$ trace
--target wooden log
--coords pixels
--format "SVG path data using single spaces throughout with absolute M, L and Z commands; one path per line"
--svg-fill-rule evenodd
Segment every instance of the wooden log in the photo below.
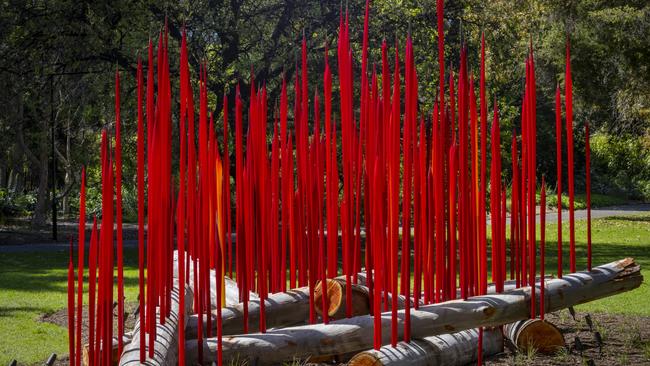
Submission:
M 382 347 L 378 350 L 368 350 L 357 354 L 349 361 L 348 366 L 461 366 L 477 361 L 479 333 L 475 328 L 455 333 L 426 337 L 419 339 L 415 339 L 408 343 L 400 341 L 395 348 L 389 345 Z M 483 356 L 489 356 L 501 352 L 503 345 L 503 337 L 499 328 L 486 328 L 483 334 Z
M 156 308 L 156 336 L 154 344 L 154 355 L 153 359 L 147 358 L 146 365 L 165 366 L 178 365 L 178 330 L 179 316 L 183 316 L 187 318 L 192 309 L 193 293 L 190 286 L 186 285 L 184 289 L 185 303 L 185 309 L 179 311 L 179 300 L 178 281 L 174 281 L 174 286 L 171 295 L 171 305 L 170 316 L 166 319 L 165 324 L 160 324 L 160 309 Z M 140 324 L 138 319 L 135 324 L 132 334 L 131 342 L 125 346 L 119 362 L 120 366 L 140 365 L 139 357 L 140 353 Z M 145 335 L 146 342 L 145 346 L 148 353 L 149 335 Z
M 342 354 L 369 349 L 373 344 L 373 316 L 367 315 L 335 321 L 327 325 L 308 325 L 272 330 L 264 334 L 254 334 L 223 337 L 223 360 L 236 360 L 260 364 L 275 364 L 299 358 Z M 531 289 L 527 287 L 504 293 L 472 297 L 465 301 L 459 300 L 424 306 L 417 310 L 411 310 L 411 336 L 416 339 L 435 335 L 453 333 L 468 329 L 496 326 L 529 318 Z M 545 287 L 546 298 L 545 307 L 547 313 L 634 289 L 641 285 L 643 278 L 638 265 L 630 258 L 595 267 L 592 271 L 569 274 L 562 278 L 547 281 Z M 213 362 L 216 358 L 217 341 L 213 338 L 204 340 L 204 362 Z M 381 313 L 383 344 L 388 344 L 390 336 L 391 313 Z M 187 343 L 187 362 L 197 363 L 196 341 Z M 403 326 L 404 310 L 398 312 L 398 336 L 403 337 Z
M 265 301 L 265 311 L 267 329 L 291 326 L 308 323 L 309 315 L 309 287 L 301 287 L 282 293 L 271 294 Z M 244 308 L 242 303 L 239 303 L 222 308 L 222 335 L 240 334 L 244 332 L 243 313 Z M 249 332 L 259 332 L 259 297 L 248 302 L 249 322 Z M 186 339 L 197 339 L 198 321 L 198 316 L 194 314 L 189 317 L 186 327 Z M 217 310 L 211 310 L 213 334 L 216 334 L 216 324 Z M 365 274 L 359 273 L 357 287 L 365 285 Z M 363 311 L 359 310 L 358 314 L 368 314 L 370 306 L 365 306 Z M 203 318 L 204 329 L 207 329 L 207 319 Z M 334 279 L 345 282 L 344 277 L 338 277 Z M 367 292 L 365 298 L 368 299 Z
M 307 287 L 303 287 L 296 289 L 270 295 L 265 301 L 265 306 L 266 324 L 268 329 L 273 328 L 290 326 L 299 324 L 303 324 L 309 319 L 309 291 Z M 222 308 L 222 331 L 224 335 L 240 334 L 244 332 L 244 323 L 243 319 L 244 307 L 242 303 L 235 304 L 237 305 Z M 260 306 L 259 299 L 248 301 L 248 327 L 249 332 L 255 332 L 259 331 L 259 326 Z M 196 314 L 192 314 L 188 319 L 185 330 L 186 334 L 186 339 L 197 339 L 198 317 Z M 213 333 L 215 335 L 217 322 L 216 323 L 217 310 L 211 310 Z M 207 320 L 204 318 L 204 326 L 207 327 Z
M 557 352 L 561 348 L 565 346 L 565 341 L 563 336 L 559 329 L 553 324 L 546 320 L 536 319 L 527 319 L 508 324 L 504 328 L 504 334 L 518 350 L 534 349 L 538 352 L 548 354 Z
M 240 303 L 239 298 L 239 289 L 236 282 L 228 277 L 224 277 L 225 289 L 225 306 L 234 306 Z M 212 309 L 216 309 L 216 271 L 212 268 L 209 275 L 210 287 L 210 296 Z M 174 278 L 178 279 L 178 270 L 177 251 L 174 251 Z M 189 285 L 192 287 L 192 291 L 194 291 L 193 271 L 189 271 L 186 275 Z M 259 300 L 259 295 L 251 291 L 250 290 L 249 295 L 250 300 Z M 198 270 L 199 263 L 197 263 L 197 268 Z
M 328 314 L 331 319 L 336 320 L 345 318 L 346 295 L 345 286 L 346 288 L 345 278 L 337 277 L 328 281 L 328 292 L 327 290 L 329 310 Z M 370 296 L 368 288 L 365 285 L 365 275 L 363 283 L 353 285 L 352 291 L 353 295 L 353 316 L 370 314 Z M 321 280 L 315 285 L 315 293 L 314 297 L 315 309 L 318 315 L 322 317 L 322 301 Z M 516 281 L 510 280 L 504 283 L 504 291 L 508 291 L 516 289 Z M 387 299 L 387 305 L 386 310 L 390 310 L 392 306 L 392 293 L 387 293 L 385 298 L 382 294 L 382 305 L 384 299 Z M 398 295 L 397 304 L 398 302 L 398 309 L 403 309 L 406 303 L 404 295 Z M 496 293 L 496 286 L 492 283 L 488 285 L 487 294 Z M 425 305 L 421 295 L 421 299 L 419 302 L 419 306 Z M 457 298 L 461 297 L 460 290 L 457 290 Z M 410 305 L 414 304 L 414 299 L 410 298 Z M 553 279 L 552 275 L 544 278 Z M 367 296 L 368 300 L 363 299 L 363 296 Z

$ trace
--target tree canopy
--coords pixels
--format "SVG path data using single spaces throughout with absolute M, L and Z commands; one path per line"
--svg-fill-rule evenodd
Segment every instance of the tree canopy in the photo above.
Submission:
M 0 2 L 0 188 L 3 204 L 27 195 L 34 224 L 44 224 L 49 200 L 48 187 L 52 184 L 50 142 L 53 137 L 58 167 L 54 173 L 64 213 L 73 205 L 81 165 L 88 166 L 90 185 L 98 180 L 99 130 L 113 125 L 114 72 L 118 68 L 123 75 L 122 112 L 125 156 L 125 180 L 134 180 L 135 162 L 135 73 L 138 57 L 145 56 L 149 39 L 155 43 L 164 24 L 168 25 L 173 74 L 178 74 L 178 46 L 183 26 L 187 31 L 193 76 L 197 76 L 201 60 L 207 62 L 210 107 L 220 111 L 224 93 L 232 94 L 238 82 L 244 95 L 251 75 L 268 86 L 270 103 L 276 103 L 282 76 L 291 79 L 303 34 L 308 40 L 310 86 L 321 86 L 326 45 L 335 44 L 342 5 L 350 8 L 353 51 L 360 53 L 364 2 L 323 0 L 131 1 L 8 0 Z M 519 123 L 525 57 L 530 42 L 535 50 L 538 86 L 539 169 L 553 182 L 555 176 L 554 91 L 557 84 L 563 85 L 565 42 L 571 42 L 577 149 L 582 152 L 583 125 L 587 119 L 600 138 L 594 146 L 595 189 L 612 190 L 635 197 L 650 196 L 650 173 L 641 167 L 650 167 L 650 52 L 650 4 L 643 0 L 542 0 L 508 1 L 451 0 L 445 2 L 446 69 L 454 70 L 462 44 L 468 46 L 470 66 L 477 73 L 481 31 L 485 33 L 487 44 L 487 84 L 490 98 L 497 98 L 502 115 L 503 151 L 509 151 L 509 136 Z M 437 91 L 436 5 L 434 0 L 376 0 L 371 2 L 370 25 L 370 65 L 379 61 L 381 40 L 402 45 L 407 33 L 412 35 L 419 79 L 421 113 L 430 113 Z M 125 208 L 135 201 L 134 184 L 125 184 Z M 613 163 L 621 158 L 636 162 L 634 166 Z M 578 174 L 584 175 L 582 160 L 577 158 Z M 623 141 L 640 148 L 626 149 Z M 622 181 L 611 182 L 610 176 L 619 177 Z M 336 62 L 329 59 L 336 75 Z M 361 65 L 355 65 L 358 77 Z M 89 193 L 92 207 L 92 186 Z

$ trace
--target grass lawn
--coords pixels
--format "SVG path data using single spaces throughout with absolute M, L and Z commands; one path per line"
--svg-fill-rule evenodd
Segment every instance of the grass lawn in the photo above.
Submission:
M 637 215 L 603 218 L 592 221 L 592 248 L 593 254 L 592 265 L 596 266 L 626 257 L 633 257 L 640 266 L 645 277 L 641 287 L 636 290 L 578 306 L 576 310 L 650 316 L 650 307 L 646 301 L 650 298 L 650 251 L 650 214 Z M 586 240 L 586 220 L 576 220 L 576 254 L 577 270 L 586 270 L 586 255 L 587 251 Z M 556 274 L 557 268 L 557 224 L 548 224 L 546 233 L 547 251 L 547 272 Z M 569 230 L 568 219 L 563 222 L 563 261 L 564 273 L 568 273 L 569 263 L 568 248 Z
M 40 315 L 53 313 L 66 307 L 67 266 L 68 252 L 0 254 L 0 364 L 8 364 L 14 357 L 22 364 L 35 364 L 41 362 L 54 352 L 61 356 L 67 353 L 67 329 L 56 325 L 39 321 Z M 650 213 L 645 215 L 597 219 L 592 222 L 593 252 L 593 264 L 598 265 L 628 256 L 634 257 L 641 265 L 644 272 L 650 268 Z M 646 302 L 650 295 L 649 282 L 646 278 L 640 289 L 580 306 L 577 310 L 589 312 L 604 312 L 633 315 L 650 315 L 650 308 Z M 127 301 L 137 302 L 137 250 L 128 248 L 125 252 L 125 281 Z M 576 221 L 577 260 L 579 269 L 586 268 L 586 221 Z M 556 261 L 552 259 L 556 256 L 556 224 L 548 224 L 547 229 L 547 273 L 555 273 L 557 266 Z M 568 221 L 563 227 L 565 273 L 568 273 Z
M 20 364 L 41 364 L 53 352 L 60 357 L 68 353 L 67 328 L 38 320 L 44 314 L 50 314 L 67 307 L 67 275 L 68 251 L 40 252 L 0 254 L 0 364 L 5 365 L 15 358 Z M 137 301 L 138 284 L 137 249 L 125 249 L 125 295 L 128 301 Z M 84 301 L 87 301 L 87 291 L 84 295 Z

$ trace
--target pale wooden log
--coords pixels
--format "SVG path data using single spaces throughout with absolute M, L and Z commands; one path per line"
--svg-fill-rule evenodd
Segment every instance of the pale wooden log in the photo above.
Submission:
M 378 350 L 368 350 L 357 354 L 349 361 L 348 366 L 461 366 L 476 361 L 478 356 L 479 330 L 471 329 L 450 334 L 446 334 L 415 339 L 410 342 L 399 342 L 395 348 L 389 345 L 382 347 Z M 503 345 L 503 337 L 501 331 L 495 328 L 485 328 L 483 335 L 483 358 L 501 352 Z
M 261 364 L 275 364 L 299 358 L 342 354 L 369 349 L 373 344 L 373 316 L 366 315 L 333 322 L 327 325 L 322 324 L 284 328 L 270 331 L 264 334 L 254 334 L 223 337 L 223 360 L 238 360 Z M 490 327 L 527 319 L 530 314 L 530 288 L 526 287 L 505 293 L 472 297 L 465 301 L 459 300 L 424 306 L 417 310 L 411 310 L 411 338 L 420 338 L 481 327 Z M 566 275 L 562 278 L 545 281 L 546 313 L 635 289 L 641 285 L 643 279 L 639 267 L 631 257 L 597 267 L 590 272 L 582 272 Z M 204 340 L 204 363 L 216 360 L 216 338 Z M 390 337 L 391 313 L 382 313 L 382 343 L 387 344 Z M 187 350 L 187 361 L 193 363 L 197 361 L 196 342 L 189 342 Z M 404 314 L 402 309 L 398 314 L 398 335 L 402 338 Z
M 239 304 L 239 289 L 237 283 L 233 280 L 226 276 L 224 277 L 225 287 L 225 306 L 234 306 Z M 210 296 L 212 309 L 216 309 L 216 272 L 214 269 L 210 269 L 209 279 L 210 283 Z M 190 271 L 186 275 L 187 281 L 193 291 L 194 282 L 193 277 L 193 263 L 190 261 Z M 173 260 L 174 258 L 174 272 L 173 274 L 174 278 L 178 278 L 178 252 L 174 251 Z M 250 290 L 249 295 L 249 300 L 259 300 L 258 294 L 251 291 Z M 200 263 L 197 263 L 197 272 L 199 268 Z
M 154 343 L 154 357 L 146 360 L 147 365 L 164 366 L 178 365 L 178 347 L 179 317 L 184 316 L 187 323 L 187 318 L 192 309 L 193 293 L 191 287 L 186 285 L 184 288 L 185 304 L 185 309 L 179 312 L 179 302 L 178 281 L 175 279 L 173 289 L 171 295 L 171 303 L 170 316 L 165 320 L 165 324 L 160 324 L 160 308 L 156 308 L 156 337 Z M 140 365 L 139 357 L 140 353 L 140 324 L 138 319 L 135 324 L 133 329 L 131 341 L 124 349 L 120 359 L 119 366 Z M 145 335 L 146 343 L 145 348 L 148 353 L 149 337 L 148 333 Z
M 265 311 L 267 328 L 285 327 L 299 324 L 303 324 L 309 319 L 309 291 L 307 287 L 302 287 L 296 289 L 270 295 L 265 301 Z M 235 305 L 223 308 L 221 316 L 222 320 L 222 331 L 224 335 L 240 334 L 244 332 L 244 307 L 242 302 Z M 252 300 L 248 302 L 248 332 L 259 332 L 260 304 L 259 300 Z M 186 339 L 193 339 L 197 338 L 198 316 L 193 313 L 189 318 L 186 327 Z M 211 310 L 213 334 L 215 334 L 217 324 L 216 320 L 217 310 Z M 207 321 L 204 317 L 203 323 L 207 328 Z
M 336 320 L 345 318 L 346 294 L 346 283 L 344 277 L 339 277 L 328 280 L 328 292 L 327 290 L 329 310 L 328 313 L 330 319 Z M 371 296 L 367 287 L 365 287 L 365 274 L 363 284 L 353 284 L 352 292 L 354 297 L 353 302 L 353 316 L 365 315 L 370 313 L 372 298 L 367 299 L 368 306 L 365 306 L 366 302 L 361 296 Z M 322 316 L 323 312 L 322 308 L 323 304 L 322 300 L 321 281 L 319 281 L 315 287 L 315 309 L 318 315 Z M 389 291 L 384 298 L 382 294 L 382 304 L 386 298 L 386 311 L 392 309 L 392 295 Z M 407 300 L 404 295 L 397 295 L 397 309 L 404 309 Z M 504 291 L 508 291 L 516 289 L 516 281 L 510 280 L 504 282 Z M 488 294 L 496 292 L 496 287 L 493 283 L 489 283 L 487 290 Z M 422 295 L 418 303 L 421 306 L 425 305 Z M 461 298 L 461 293 L 458 289 L 456 297 Z M 411 298 L 410 303 L 412 307 L 415 300 Z M 546 276 L 545 279 L 552 279 L 552 276 Z
M 505 325 L 504 330 L 504 334 L 518 350 L 534 349 L 538 352 L 548 354 L 557 352 L 561 348 L 565 346 L 565 341 L 563 336 L 559 329 L 553 324 L 547 321 L 536 318 L 519 321 Z
M 309 320 L 309 287 L 301 287 L 289 291 L 271 294 L 265 301 L 265 312 L 267 329 L 304 324 Z M 228 335 L 244 333 L 244 324 L 243 319 L 244 307 L 242 303 L 232 305 L 222 308 L 222 335 Z M 259 299 L 254 299 L 248 302 L 248 332 L 259 332 L 259 315 L 260 307 Z M 197 339 L 198 321 L 198 315 L 192 314 L 189 318 L 186 327 L 186 339 Z M 216 323 L 217 312 L 215 308 L 211 311 L 213 335 L 216 333 Z M 364 273 L 358 273 L 358 286 L 364 285 L 366 277 Z M 207 318 L 203 318 L 204 329 L 207 329 Z M 345 277 L 341 276 L 334 279 L 345 281 Z M 360 314 L 367 314 L 369 310 L 366 310 Z

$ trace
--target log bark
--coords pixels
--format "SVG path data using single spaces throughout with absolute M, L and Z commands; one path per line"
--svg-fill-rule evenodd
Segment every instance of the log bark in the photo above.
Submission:
M 461 366 L 476 361 L 478 356 L 479 331 L 474 328 L 456 333 L 433 336 L 413 340 L 409 343 L 399 342 L 395 348 L 389 345 L 382 347 L 378 350 L 369 350 L 357 354 L 349 361 L 348 366 L 436 366 L 440 365 L 449 366 Z M 484 357 L 490 356 L 500 352 L 503 347 L 503 336 L 499 328 L 489 328 L 484 330 L 482 343 Z
M 327 325 L 313 325 L 292 327 L 269 331 L 264 334 L 254 334 L 223 337 L 223 360 L 237 360 L 260 364 L 273 364 L 300 358 L 341 354 L 369 349 L 373 344 L 373 316 L 366 315 L 333 322 Z M 452 333 L 474 328 L 497 326 L 529 318 L 531 288 L 527 287 L 504 293 L 472 297 L 465 301 L 459 300 L 424 306 L 417 310 L 411 310 L 411 336 L 416 339 L 435 335 Z M 638 265 L 630 258 L 595 267 L 592 271 L 569 274 L 560 279 L 545 281 L 546 313 L 635 289 L 641 285 L 643 278 Z M 216 359 L 217 339 L 206 339 L 204 343 L 204 362 L 211 362 Z M 383 344 L 388 344 L 390 336 L 391 313 L 382 313 L 382 328 Z M 189 342 L 187 350 L 187 362 L 193 363 L 197 362 L 196 342 Z M 402 338 L 404 322 L 404 310 L 398 312 L 398 334 Z
M 328 280 L 328 292 L 327 290 L 329 310 L 328 314 L 330 319 L 337 320 L 345 318 L 346 294 L 346 283 L 344 277 L 339 277 Z M 365 284 L 365 275 L 362 280 L 357 284 L 353 285 L 352 292 L 354 298 L 353 301 L 354 316 L 370 314 L 371 300 L 369 291 Z M 315 309 L 318 315 L 322 316 L 323 312 L 322 307 L 322 301 L 321 282 L 319 281 L 315 288 Z M 510 280 L 504 282 L 504 291 L 508 291 L 516 289 L 516 281 Z M 382 305 L 384 298 L 388 300 L 385 308 L 386 312 L 392 308 L 392 293 L 387 293 L 385 298 L 382 294 Z M 406 300 L 403 295 L 398 295 L 397 301 L 398 305 L 397 308 L 402 310 L 405 306 Z M 495 293 L 496 287 L 493 283 L 488 284 L 487 293 Z M 419 306 L 424 306 L 423 296 L 421 296 L 419 302 Z M 461 298 L 461 293 L 459 289 L 457 292 L 457 298 Z M 415 303 L 412 297 L 410 300 L 411 307 Z M 545 279 L 552 279 L 552 276 L 546 276 Z M 367 296 L 368 300 L 363 299 L 363 296 Z
M 553 324 L 545 320 L 537 319 L 527 319 L 508 324 L 504 328 L 504 334 L 518 350 L 534 349 L 538 352 L 548 354 L 556 352 L 566 344 L 563 336 L 559 329 Z
M 171 305 L 170 316 L 166 319 L 165 324 L 160 324 L 160 317 L 159 308 L 156 309 L 157 325 L 156 337 L 154 344 L 154 357 L 146 360 L 147 365 L 162 366 L 174 366 L 178 364 L 178 334 L 179 316 L 184 316 L 186 320 L 192 309 L 193 294 L 192 290 L 189 286 L 185 286 L 184 292 L 185 300 L 185 309 L 179 312 L 179 302 L 178 281 L 175 281 L 173 290 L 171 296 L 172 301 Z M 121 366 L 140 365 L 139 354 L 140 356 L 140 324 L 138 319 L 135 324 L 132 334 L 131 342 L 125 346 L 119 364 Z M 148 353 L 148 344 L 149 334 L 145 335 L 146 345 L 144 345 Z
M 309 317 L 309 291 L 307 287 L 303 287 L 285 292 L 272 294 L 265 301 L 265 311 L 267 328 L 273 328 L 290 326 L 306 323 Z M 244 332 L 244 307 L 242 302 L 235 305 L 222 308 L 222 331 L 224 335 L 240 334 Z M 248 332 L 259 332 L 260 303 L 259 299 L 248 301 Z M 189 317 L 185 330 L 186 334 L 186 339 L 197 339 L 198 317 L 195 313 Z M 213 333 L 215 335 L 217 323 L 216 320 L 217 310 L 211 310 Z M 204 318 L 204 326 L 207 326 L 207 320 Z
M 227 277 L 224 277 L 225 287 L 225 307 L 239 305 L 239 290 L 237 282 Z M 209 277 L 210 283 L 210 296 L 212 309 L 216 309 L 216 271 L 211 268 Z M 174 251 L 174 278 L 178 278 L 178 270 L 177 251 Z M 189 285 L 192 287 L 192 291 L 194 291 L 193 287 L 194 283 L 193 278 L 193 272 L 191 269 L 186 275 Z M 255 300 L 259 299 L 258 295 L 252 291 L 248 293 L 251 300 Z M 199 263 L 197 263 L 197 271 L 198 269 Z M 192 268 L 192 262 L 189 267 Z
M 265 300 L 266 320 L 267 329 L 291 326 L 308 323 L 309 315 L 309 287 L 301 287 L 285 292 L 272 294 Z M 243 318 L 244 308 L 242 303 L 239 303 L 222 308 L 222 335 L 244 334 L 244 323 Z M 249 332 L 259 332 L 259 297 L 248 302 L 248 320 Z M 195 313 L 189 317 L 186 327 L 186 339 L 197 339 L 198 317 Z M 217 310 L 211 310 L 213 334 L 216 334 L 217 319 Z M 365 286 L 365 274 L 358 273 L 358 286 Z M 204 329 L 207 329 L 207 319 L 203 318 Z M 360 314 L 368 314 L 368 307 L 363 311 L 359 311 Z M 344 277 L 338 277 L 334 279 L 345 282 Z M 364 299 L 368 299 L 367 292 Z

